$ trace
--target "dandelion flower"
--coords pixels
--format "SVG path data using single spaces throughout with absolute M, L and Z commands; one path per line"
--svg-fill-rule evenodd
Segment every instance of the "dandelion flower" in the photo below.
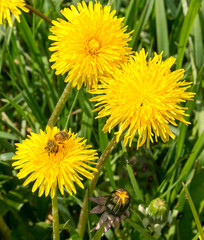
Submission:
M 120 224 L 120 222 L 124 219 L 127 214 L 128 217 L 131 213 L 127 210 L 129 206 L 130 202 L 130 196 L 128 192 L 126 190 L 122 189 L 117 189 L 112 192 L 107 196 L 102 196 L 99 191 L 99 196 L 98 198 L 90 197 L 89 199 L 94 202 L 98 204 L 99 205 L 95 207 L 89 212 L 95 214 L 103 213 L 100 218 L 98 224 L 91 230 L 98 230 L 106 221 L 106 224 L 104 228 L 104 233 L 105 233 L 109 230 L 112 225 L 117 229 L 119 228 Z
M 114 17 L 116 10 L 111 11 L 111 6 L 106 6 L 103 8 L 101 4 L 97 2 L 93 5 L 91 0 L 87 6 L 84 1 L 81 3 L 77 3 L 77 9 L 72 4 L 70 8 L 66 8 L 60 12 L 67 20 L 58 19 L 52 22 L 54 26 L 51 29 L 52 35 L 48 38 L 54 41 L 49 49 L 49 50 L 54 52 L 51 57 L 50 61 L 55 62 L 51 67 L 56 70 L 56 75 L 68 73 L 64 82 L 72 81 L 72 87 L 76 86 L 79 90 L 84 83 L 87 89 L 96 88 L 99 80 L 100 76 L 109 76 L 113 73 L 113 69 L 119 66 L 130 58 L 131 49 L 128 46 L 128 41 L 131 41 L 130 33 L 125 33 L 127 27 L 124 27 L 122 22 L 124 18 L 120 18 Z
M 51 199 L 55 196 L 57 184 L 62 196 L 64 193 L 64 186 L 69 194 L 76 193 L 76 189 L 74 185 L 74 181 L 79 187 L 84 188 L 84 187 L 81 181 L 82 179 L 81 175 L 89 179 L 94 179 L 93 173 L 92 173 L 87 170 L 96 171 L 96 168 L 91 167 L 90 164 L 97 164 L 92 161 L 97 159 L 97 155 L 96 150 L 92 150 L 90 145 L 85 145 L 86 141 L 82 138 L 77 138 L 75 134 L 70 131 L 66 133 L 67 137 L 64 139 L 57 135 L 65 135 L 64 131 L 60 132 L 60 130 L 56 127 L 53 128 L 47 127 L 46 132 L 40 131 L 40 134 L 33 133 L 25 140 L 21 143 L 17 143 L 17 151 L 13 159 L 18 161 L 14 162 L 13 165 L 16 169 L 21 169 L 17 175 L 19 179 L 27 177 L 23 185 L 27 185 L 31 182 L 35 182 L 32 188 L 32 193 L 39 187 L 39 196 L 42 196 L 44 192 L 46 197 L 51 190 Z
M 169 128 L 169 124 L 177 126 L 176 119 L 186 124 L 191 124 L 185 120 L 184 117 L 189 115 L 185 113 L 186 108 L 179 105 L 181 102 L 185 102 L 192 99 L 194 93 L 190 92 L 185 92 L 190 86 L 191 83 L 187 82 L 181 80 L 184 75 L 184 70 L 182 69 L 171 71 L 170 70 L 175 61 L 175 58 L 171 57 L 164 61 L 162 61 L 162 55 L 157 55 L 155 52 L 153 59 L 146 60 L 147 56 L 143 48 L 139 53 L 136 53 L 136 57 L 122 67 L 122 70 L 116 70 L 114 74 L 114 78 L 104 78 L 104 83 L 98 86 L 98 90 L 92 90 L 91 92 L 99 95 L 90 100 L 98 102 L 95 111 L 99 111 L 97 118 L 108 116 L 109 117 L 103 129 L 104 132 L 110 132 L 115 126 L 119 124 L 119 131 L 115 133 L 117 136 L 117 143 L 122 133 L 125 132 L 124 141 L 125 147 L 129 141 L 129 146 L 130 148 L 135 135 L 138 134 L 137 149 L 146 142 L 148 149 L 150 142 L 157 141 L 160 136 L 163 142 L 167 142 L 170 137 L 174 139 L 175 137 Z
M 6 18 L 8 22 L 10 27 L 14 26 L 13 25 L 12 18 L 11 19 L 11 14 L 13 14 L 17 20 L 19 22 L 20 22 L 20 18 L 19 15 L 21 14 L 21 10 L 20 12 L 19 8 L 26 12 L 30 11 L 25 7 L 26 4 L 24 0 L 0 0 L 0 24 L 4 23 L 4 22 Z

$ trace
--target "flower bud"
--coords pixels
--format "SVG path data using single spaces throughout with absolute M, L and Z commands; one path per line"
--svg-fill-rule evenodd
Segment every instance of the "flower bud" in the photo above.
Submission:
M 108 212 L 114 216 L 120 216 L 125 213 L 130 203 L 130 196 L 128 192 L 126 190 L 122 189 L 118 189 L 114 191 L 108 196 L 108 198 L 106 202 L 106 207 Z
M 160 198 L 158 198 L 151 201 L 148 207 L 148 214 L 150 221 L 154 222 L 155 223 L 162 223 L 166 222 L 169 214 L 169 211 L 168 206 L 164 200 Z

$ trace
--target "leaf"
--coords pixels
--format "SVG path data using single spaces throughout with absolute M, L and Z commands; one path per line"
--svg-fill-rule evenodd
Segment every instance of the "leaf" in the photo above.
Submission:
M 130 164 L 126 164 L 127 172 L 128 170 L 129 177 L 131 181 L 132 186 L 134 190 L 136 198 L 136 200 L 141 201 L 143 202 L 144 200 L 143 201 L 143 196 L 139 187 L 136 179 L 133 172 L 132 168 Z
M 201 223 L 199 219 L 198 215 L 193 202 L 189 192 L 184 183 L 183 182 L 183 187 L 186 193 L 189 203 L 190 207 L 196 223 L 198 229 L 202 240 L 203 238 L 204 240 L 204 234 L 202 228 Z
M 177 66 L 177 69 L 181 68 L 182 66 L 183 59 L 184 55 L 184 53 L 188 39 L 190 32 L 197 14 L 200 8 L 200 7 L 202 0 L 191 0 L 190 3 L 188 11 L 184 19 L 184 21 L 181 29 L 179 41 L 178 46 Z
M 14 140 L 18 140 L 18 138 L 14 135 L 13 134 L 2 131 L 0 131 L 0 138 L 5 139 Z
M 162 0 L 155 0 L 156 19 L 156 24 L 157 42 L 157 48 L 159 55 L 163 50 L 164 54 L 163 53 L 164 57 L 165 58 L 169 57 L 169 47 L 168 32 L 168 28 L 167 24 L 166 15 L 167 15 L 165 11 L 164 1 Z
M 104 230 L 106 223 L 105 221 L 102 226 L 100 228 L 95 234 L 93 238 L 93 240 L 100 240 L 104 231 Z

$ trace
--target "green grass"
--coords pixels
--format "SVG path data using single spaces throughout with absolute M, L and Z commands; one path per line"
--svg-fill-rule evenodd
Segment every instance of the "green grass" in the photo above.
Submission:
M 174 57 L 178 59 L 173 69 L 184 68 L 186 81 L 194 82 L 190 90 L 196 93 L 194 100 L 187 103 L 190 125 L 179 124 L 178 128 L 172 130 L 176 136 L 175 140 L 164 143 L 160 140 L 148 149 L 144 146 L 135 151 L 136 137 L 132 147 L 123 150 L 120 143 L 110 155 L 101 173 L 94 194 L 99 190 L 105 195 L 118 188 L 124 188 L 131 194 L 131 214 L 128 220 L 123 220 L 119 231 L 113 228 L 106 233 L 103 239 L 154 239 L 143 225 L 140 219 L 144 217 L 137 211 L 140 203 L 146 206 L 156 197 L 163 197 L 168 203 L 174 217 L 172 224 L 164 228 L 160 239 L 177 240 L 195 239 L 199 229 L 204 225 L 203 205 L 204 201 L 204 169 L 204 115 L 203 92 L 204 87 L 203 74 L 204 66 L 203 55 L 204 21 L 204 0 L 179 1 L 161 0 L 138 1 L 134 0 L 113 0 L 109 3 L 117 12 L 117 16 L 125 18 L 124 22 L 128 27 L 128 31 L 134 30 L 130 45 L 136 52 L 144 47 L 152 58 L 155 51 L 160 54 L 163 50 L 163 58 Z M 16 172 L 11 165 L 15 149 L 15 143 L 24 140 L 31 130 L 38 133 L 40 129 L 44 129 L 51 114 L 66 85 L 64 81 L 65 76 L 56 76 L 49 62 L 51 53 L 48 49 L 51 43 L 48 39 L 50 25 L 42 19 L 34 14 L 22 13 L 20 24 L 16 20 L 13 28 L 6 26 L 0 25 L 0 115 L 0 216 L 10 230 L 12 239 L 51 239 L 52 235 L 51 216 L 51 202 L 50 197 L 38 197 L 36 193 L 31 192 L 32 183 L 24 188 L 22 180 L 17 179 Z M 56 124 L 61 129 L 70 128 L 79 135 L 87 139 L 87 143 L 97 149 L 100 156 L 114 135 L 114 130 L 109 135 L 101 132 L 106 119 L 95 120 L 96 114 L 92 112 L 94 104 L 88 100 L 92 97 L 83 86 L 79 92 L 74 88 Z M 58 195 L 61 233 L 61 239 L 80 239 L 76 230 L 85 190 L 77 188 L 77 194 L 71 197 L 67 192 L 64 196 Z M 69 1 L 62 1 L 53 0 L 45 1 L 31 0 L 30 4 L 51 19 L 62 18 L 60 10 L 72 4 L 76 5 L 77 0 Z M 101 233 L 90 232 L 100 218 L 96 215 L 90 215 L 83 239 L 100 239 Z M 85 189 L 90 182 L 84 181 Z M 95 204 L 89 203 L 89 208 L 93 208 Z M 103 5 L 107 4 L 106 0 L 101 1 Z M 181 182 L 185 183 L 184 190 Z M 185 192 L 190 193 L 186 198 Z M 129 164 L 125 163 L 128 158 Z M 192 199 L 188 202 L 190 195 Z

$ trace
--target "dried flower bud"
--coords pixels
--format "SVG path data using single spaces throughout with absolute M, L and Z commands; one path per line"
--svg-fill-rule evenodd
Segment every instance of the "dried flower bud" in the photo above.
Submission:
M 106 204 L 107 211 L 114 216 L 122 216 L 120 215 L 124 214 L 128 207 L 130 202 L 130 196 L 128 192 L 126 190 L 122 189 L 118 189 L 114 191 L 113 191 L 108 197 Z

